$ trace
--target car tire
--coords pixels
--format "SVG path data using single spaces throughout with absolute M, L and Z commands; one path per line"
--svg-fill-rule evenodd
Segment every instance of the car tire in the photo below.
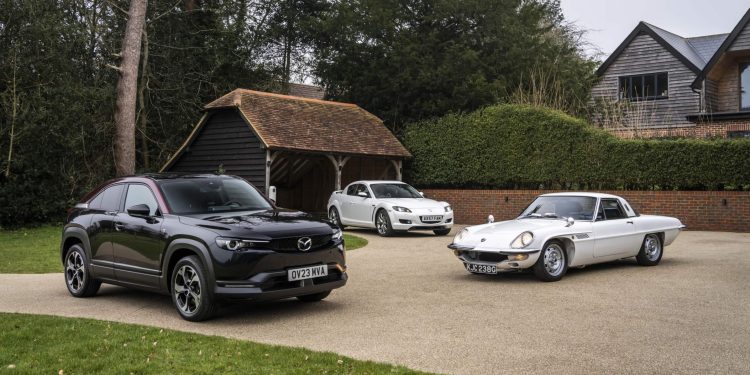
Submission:
M 451 230 L 452 229 L 435 229 L 437 230 L 433 230 L 433 233 L 438 236 L 444 236 L 449 234 Z
M 174 306 L 183 319 L 196 322 L 206 320 L 212 317 L 215 310 L 215 303 L 212 286 L 208 282 L 209 278 L 203 264 L 197 256 L 187 256 L 179 260 L 173 268 L 170 281 L 170 290 Z
M 89 263 L 84 250 L 80 245 L 76 244 L 71 246 L 66 254 L 64 264 L 65 269 L 64 274 L 67 288 L 71 295 L 79 298 L 90 297 L 96 294 L 101 286 L 101 281 L 96 279 L 92 278 L 90 271 Z
M 636 257 L 637 263 L 642 266 L 654 266 L 659 264 L 663 254 L 663 245 L 660 236 L 656 234 L 647 234 L 645 237 L 639 252 Z
M 329 211 L 329 220 L 331 221 L 336 225 L 342 230 L 344 229 L 344 226 L 341 221 L 340 215 L 336 207 L 331 207 Z
M 389 216 L 383 208 L 377 211 L 375 218 L 375 226 L 377 231 L 380 236 L 384 237 L 388 237 L 393 236 L 395 232 L 392 227 Z
M 564 246 L 558 241 L 553 240 L 546 243 L 543 247 L 539 255 L 539 258 L 533 267 L 534 274 L 540 281 L 550 282 L 559 281 L 565 274 L 568 268 L 567 259 L 567 255 Z
M 330 295 L 331 291 L 327 291 L 313 294 L 297 296 L 296 298 L 301 301 L 304 302 L 316 302 L 320 301 L 324 299 Z

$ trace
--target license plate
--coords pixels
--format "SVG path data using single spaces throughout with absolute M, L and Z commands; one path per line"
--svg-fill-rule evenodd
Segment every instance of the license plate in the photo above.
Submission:
M 497 267 L 494 265 L 477 264 L 471 263 L 464 263 L 465 267 L 468 271 L 473 273 L 492 274 L 497 274 Z
M 423 222 L 428 221 L 441 221 L 443 217 L 441 216 L 422 216 L 422 218 L 421 218 Z
M 290 269 L 287 271 L 288 277 L 288 281 L 294 281 L 314 278 L 328 275 L 328 269 L 327 265 L 320 265 L 314 266 L 300 268 Z

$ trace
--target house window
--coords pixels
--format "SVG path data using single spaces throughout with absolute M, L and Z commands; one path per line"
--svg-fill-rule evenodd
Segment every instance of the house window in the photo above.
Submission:
M 750 111 L 750 63 L 745 63 L 740 65 L 740 111 Z
M 750 139 L 750 131 L 728 131 L 727 134 L 728 138 L 746 138 Z
M 659 73 L 654 73 L 619 77 L 619 95 L 620 99 L 640 100 L 647 100 L 666 99 L 668 96 L 668 73 L 663 72 Z M 750 81 L 748 86 L 750 89 Z

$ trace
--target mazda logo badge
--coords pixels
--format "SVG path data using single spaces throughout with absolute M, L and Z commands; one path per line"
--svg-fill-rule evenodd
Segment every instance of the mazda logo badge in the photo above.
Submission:
M 312 241 L 311 238 L 307 237 L 301 237 L 297 242 L 297 246 L 300 251 L 309 251 L 312 245 Z

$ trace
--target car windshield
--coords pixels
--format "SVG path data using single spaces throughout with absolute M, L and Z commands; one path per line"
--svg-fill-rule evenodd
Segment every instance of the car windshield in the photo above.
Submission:
M 258 191 L 244 180 L 231 178 L 214 177 L 216 178 L 189 178 L 170 180 L 162 180 L 159 184 L 172 213 L 177 214 L 199 214 L 272 209 L 272 207 Z
M 409 185 L 404 183 L 379 183 L 375 184 L 369 184 L 376 198 L 422 198 L 422 195 L 415 189 Z
M 542 196 L 536 198 L 522 213 L 518 218 L 542 218 L 561 219 L 570 217 L 576 220 L 592 220 L 596 204 L 596 198 L 592 197 L 572 196 Z

